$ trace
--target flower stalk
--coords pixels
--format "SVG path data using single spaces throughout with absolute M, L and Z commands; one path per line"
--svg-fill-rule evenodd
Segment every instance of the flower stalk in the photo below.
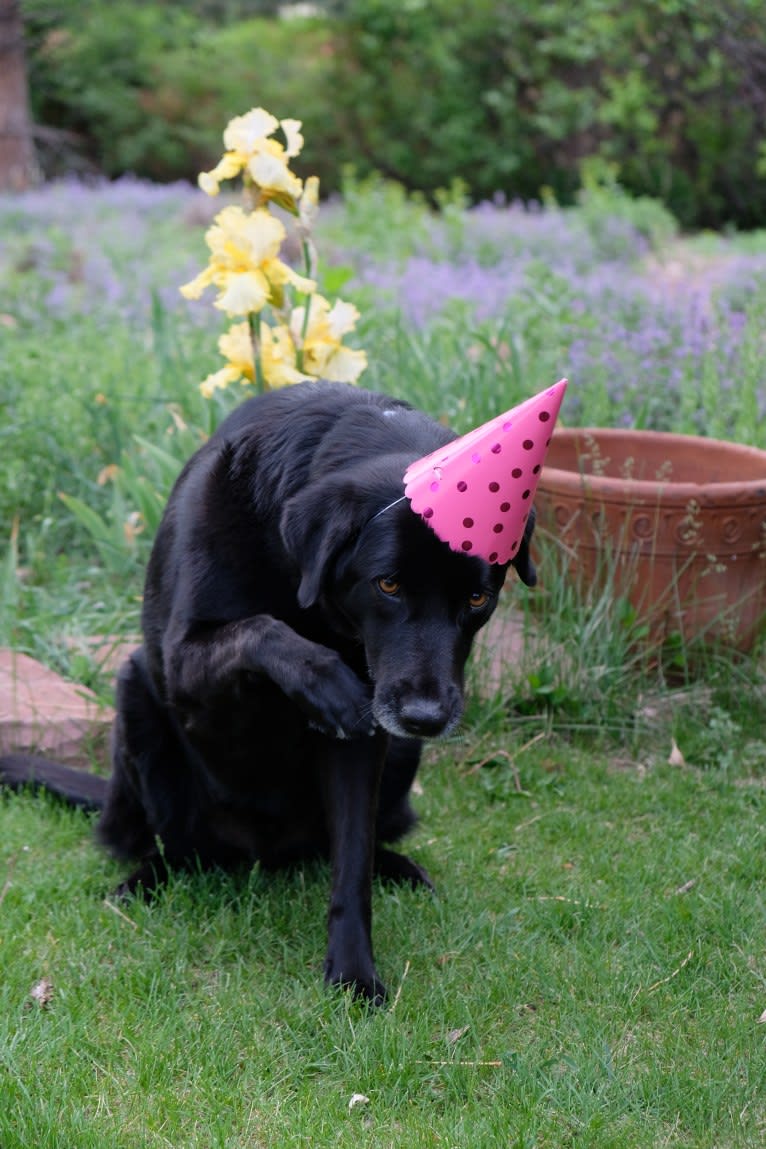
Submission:
M 185 298 L 197 299 L 211 286 L 218 290 L 214 305 L 236 321 L 217 341 L 226 365 L 203 380 L 199 388 L 206 397 L 236 381 L 263 391 L 314 378 L 355 383 L 367 364 L 365 352 L 344 346 L 342 337 L 352 331 L 359 316 L 354 306 L 339 299 L 332 305 L 318 293 L 316 277 L 317 255 L 312 233 L 320 207 L 318 177 L 311 176 L 304 182 L 292 172 L 288 161 L 300 153 L 303 143 L 300 120 L 279 120 L 259 107 L 230 121 L 224 133 L 225 154 L 213 170 L 199 174 L 199 186 L 210 196 L 218 195 L 221 182 L 242 177 L 244 207 L 227 206 L 216 216 L 205 237 L 210 254 L 207 268 L 180 289 Z M 296 218 L 304 265 L 301 275 L 281 258 L 288 230 L 272 210 L 274 206 Z M 284 142 L 274 137 L 279 132 Z

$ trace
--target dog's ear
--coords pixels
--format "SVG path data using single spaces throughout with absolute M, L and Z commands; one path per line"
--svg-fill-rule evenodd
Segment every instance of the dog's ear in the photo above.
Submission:
M 280 521 L 280 531 L 285 548 L 302 573 L 297 595 L 299 606 L 307 609 L 317 601 L 324 587 L 328 573 L 341 551 L 353 541 L 365 519 L 366 513 L 348 482 L 331 481 L 312 484 L 286 502 Z
M 537 579 L 536 569 L 530 554 L 530 545 L 536 519 L 536 511 L 532 507 L 525 527 L 523 539 L 515 556 L 511 561 L 511 565 L 515 567 L 520 578 L 524 584 L 531 587 L 536 585 Z

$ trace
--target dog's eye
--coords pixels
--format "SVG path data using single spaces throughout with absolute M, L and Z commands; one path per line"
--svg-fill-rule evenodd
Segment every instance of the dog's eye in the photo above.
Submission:
M 394 596 L 398 594 L 401 588 L 400 582 L 395 577 L 382 577 L 377 580 L 377 586 L 386 596 Z
M 486 606 L 490 597 L 488 593 L 480 591 L 474 591 L 469 598 L 469 604 L 472 610 L 479 610 Z

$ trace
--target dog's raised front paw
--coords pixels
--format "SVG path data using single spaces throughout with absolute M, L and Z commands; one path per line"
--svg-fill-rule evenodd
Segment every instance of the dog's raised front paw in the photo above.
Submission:
M 335 652 L 316 645 L 311 655 L 296 666 L 293 681 L 286 685 L 286 693 L 304 711 L 313 727 L 332 737 L 345 739 L 371 736 L 375 728 L 372 712 L 372 688 L 358 677 Z

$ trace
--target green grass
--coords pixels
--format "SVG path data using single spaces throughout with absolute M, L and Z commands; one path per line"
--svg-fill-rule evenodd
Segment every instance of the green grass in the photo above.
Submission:
M 424 819 L 409 848 L 437 880 L 438 896 L 378 886 L 374 897 L 377 963 L 392 992 L 393 1006 L 375 1015 L 320 986 L 328 873 L 322 866 L 278 878 L 178 877 L 155 905 L 132 904 L 118 914 L 102 897 L 119 872 L 91 848 L 86 818 L 29 796 L 3 799 L 2 877 L 11 878 L 2 903 L 3 968 L 1 1024 L 0 1145 L 15 1146 L 414 1146 L 755 1146 L 766 1133 L 766 1048 L 758 1020 L 766 1005 L 762 965 L 764 774 L 671 767 L 650 753 L 632 758 L 574 746 L 553 733 L 508 762 L 475 770 L 465 762 L 466 746 L 430 752 L 418 805 Z M 53 999 L 43 1008 L 28 996 L 41 977 L 50 979 Z M 511 726 L 496 735 L 510 753 L 525 737 Z M 370 1099 L 349 1110 L 355 1092 Z
M 374 906 L 375 957 L 391 993 L 388 1007 L 374 1013 L 321 985 L 329 872 L 321 865 L 283 876 L 177 875 L 153 906 L 104 902 L 122 871 L 94 847 L 88 818 L 35 795 L 0 795 L 0 1149 L 104 1149 L 368 1146 L 551 1149 L 732 1149 L 766 1142 L 766 977 L 763 960 L 766 679 L 762 645 L 748 656 L 675 644 L 660 652 L 642 647 L 634 617 L 607 589 L 580 596 L 540 535 L 541 586 L 529 593 L 514 580 L 475 667 L 462 736 L 429 749 L 416 802 L 423 821 L 406 848 L 434 875 L 439 895 L 378 886 Z M 204 402 L 195 384 L 216 366 L 215 327 L 158 295 L 189 277 L 201 255 L 201 217 L 161 201 L 138 241 L 100 199 L 89 218 L 56 225 L 56 193 L 51 191 L 54 223 L 0 202 L 6 237 L 0 253 L 0 643 L 23 650 L 110 700 L 113 682 L 68 640 L 94 634 L 132 636 L 138 629 L 143 568 L 172 473 L 239 395 Z M 765 294 L 756 280 L 741 285 L 744 330 L 736 402 L 721 390 L 730 353 L 715 347 L 689 356 L 675 391 L 663 373 L 671 333 L 661 333 L 649 368 L 628 337 L 645 319 L 640 301 L 625 311 L 622 343 L 594 310 L 578 310 L 578 291 L 539 259 L 504 314 L 477 324 L 461 302 L 417 330 L 365 286 L 354 297 L 363 311 L 358 340 L 371 354 L 365 385 L 396 392 L 464 430 L 569 370 L 566 356 L 578 335 L 618 357 L 574 380 L 580 422 L 613 422 L 627 404 L 634 417 L 689 431 L 701 409 L 711 428 L 765 445 L 761 350 Z M 352 247 L 367 257 L 402 262 L 414 249 L 445 249 L 429 213 L 389 185 L 350 185 L 349 205 L 328 210 L 325 234 L 343 262 Z M 90 249 L 109 252 L 130 296 L 124 314 L 92 294 L 78 271 Z M 671 241 L 669 262 L 728 258 L 762 251 L 762 236 Z M 457 259 L 475 243 L 457 200 L 448 203 L 446 247 Z M 48 308 L 48 292 L 62 277 L 79 295 L 64 316 Z M 493 267 L 506 240 L 484 234 L 479 261 Z M 600 242 L 630 247 L 628 232 L 613 232 L 598 212 Z M 503 621 L 522 618 L 523 644 L 504 647 Z M 29 995 L 45 978 L 53 995 L 44 1006 Z M 595 222 L 586 211 L 572 225 L 580 239 Z M 636 386 L 610 390 L 625 364 Z M 639 275 L 631 256 L 624 277 Z

